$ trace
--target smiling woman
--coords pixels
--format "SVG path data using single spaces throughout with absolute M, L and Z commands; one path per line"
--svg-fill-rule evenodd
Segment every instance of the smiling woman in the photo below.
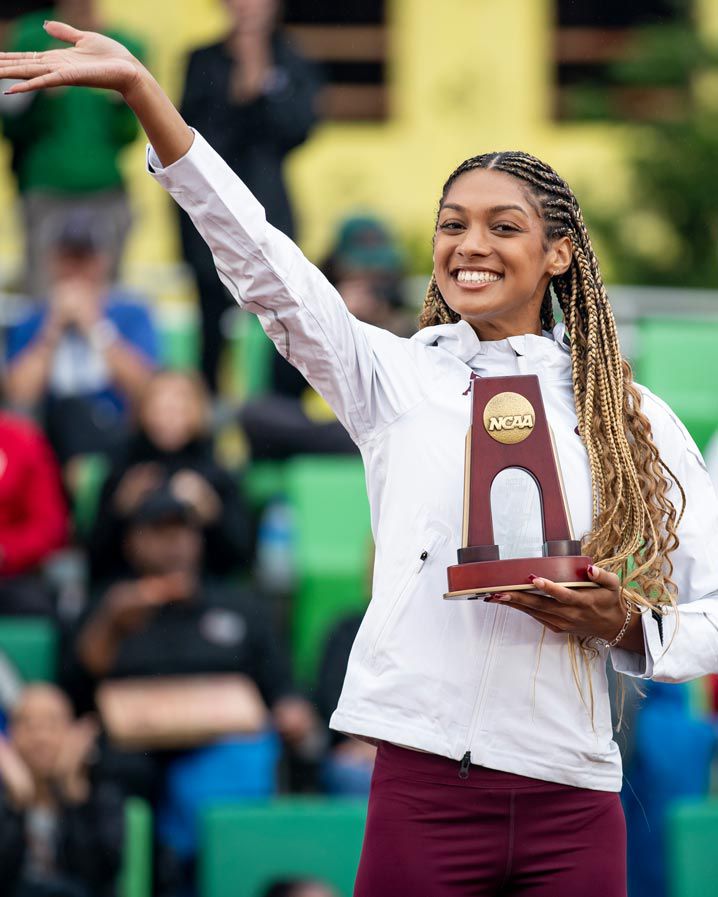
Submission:
M 211 248 L 220 277 L 241 307 L 256 314 L 277 348 L 326 399 L 363 453 L 376 542 L 373 596 L 354 645 L 333 728 L 379 745 L 355 897 L 625 897 L 625 829 L 620 805 L 621 761 L 612 733 L 605 664 L 634 677 L 677 681 L 718 670 L 718 504 L 699 452 L 668 406 L 636 383 L 620 353 L 612 312 L 578 202 L 567 184 L 549 166 L 520 151 L 469 158 L 451 175 L 442 192 L 434 243 L 434 268 L 417 335 L 407 340 L 357 321 L 328 282 L 289 239 L 268 225 L 258 201 L 205 140 L 184 122 L 155 80 L 124 48 L 106 38 L 50 22 L 48 31 L 74 46 L 42 54 L 0 54 L 0 77 L 26 79 L 11 92 L 78 84 L 118 90 L 136 113 L 149 136 L 148 171 L 178 200 Z M 564 479 L 574 539 L 601 564 L 586 571 L 597 588 L 577 590 L 528 575 L 533 590 L 489 596 L 485 602 L 443 602 L 447 569 L 461 540 L 464 493 L 464 447 L 474 379 L 519 374 L 537 376 Z M 533 500 L 517 477 L 507 477 L 491 491 L 496 544 L 533 543 L 523 556 L 537 555 L 525 515 Z M 554 300 L 565 322 L 554 324 Z

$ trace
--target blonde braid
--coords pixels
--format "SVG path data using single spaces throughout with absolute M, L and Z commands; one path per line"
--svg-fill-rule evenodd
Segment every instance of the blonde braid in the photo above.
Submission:
M 424 304 L 419 321 L 420 328 L 439 324 L 456 323 L 461 317 L 447 305 L 438 287 L 434 274 L 432 276 L 427 289 Z

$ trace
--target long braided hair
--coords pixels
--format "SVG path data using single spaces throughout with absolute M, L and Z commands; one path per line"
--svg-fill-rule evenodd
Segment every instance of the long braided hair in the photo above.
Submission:
M 574 251 L 568 271 L 553 277 L 543 299 L 540 313 L 542 329 L 551 330 L 554 324 L 552 287 L 570 340 L 573 385 L 579 433 L 588 453 L 593 491 L 593 518 L 591 531 L 584 539 L 583 548 L 600 566 L 621 576 L 625 596 L 638 604 L 662 611 L 661 605 L 676 603 L 670 554 L 678 545 L 677 527 L 680 517 L 668 493 L 673 481 L 685 505 L 683 489 L 662 460 L 653 441 L 650 422 L 641 409 L 641 395 L 633 381 L 631 366 L 621 355 L 614 318 L 579 204 L 570 187 L 552 168 L 529 154 L 514 151 L 480 155 L 464 161 L 450 176 L 443 188 L 442 203 L 455 180 L 465 173 L 478 169 L 494 169 L 519 179 L 538 204 L 543 219 L 546 243 L 567 235 Z M 432 275 L 420 319 L 420 327 L 459 321 L 459 315 L 448 307 Z

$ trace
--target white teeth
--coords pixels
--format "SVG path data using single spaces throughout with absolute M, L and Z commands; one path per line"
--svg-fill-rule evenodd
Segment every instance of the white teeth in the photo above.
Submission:
M 458 282 L 473 283 L 482 283 L 495 282 L 501 279 L 500 275 L 491 272 L 483 271 L 461 269 L 458 271 L 457 278 Z

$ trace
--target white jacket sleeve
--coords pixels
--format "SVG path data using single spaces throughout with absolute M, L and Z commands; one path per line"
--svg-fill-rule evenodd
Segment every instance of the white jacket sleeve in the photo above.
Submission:
M 700 452 L 683 425 L 667 405 L 644 389 L 644 411 L 651 419 L 655 440 L 662 457 L 684 489 L 686 500 L 685 510 L 678 529 L 680 545 L 672 555 L 674 581 L 677 587 L 679 606 L 659 618 L 651 613 L 644 613 L 642 619 L 647 657 L 612 648 L 613 667 L 619 672 L 665 682 L 679 682 L 718 672 L 718 499 Z M 674 485 L 670 496 L 679 509 L 681 497 Z
M 408 341 L 360 322 L 349 314 L 342 299 L 317 268 L 308 261 L 293 242 L 267 222 L 263 208 L 240 179 L 197 132 L 192 145 L 186 155 L 164 169 L 152 148 L 148 146 L 147 169 L 186 211 L 211 250 L 220 279 L 243 309 L 257 314 L 265 330 L 283 356 L 299 369 L 315 389 L 325 398 L 356 442 L 360 443 L 421 400 L 421 378 L 407 375 L 406 366 L 412 364 L 414 349 Z

